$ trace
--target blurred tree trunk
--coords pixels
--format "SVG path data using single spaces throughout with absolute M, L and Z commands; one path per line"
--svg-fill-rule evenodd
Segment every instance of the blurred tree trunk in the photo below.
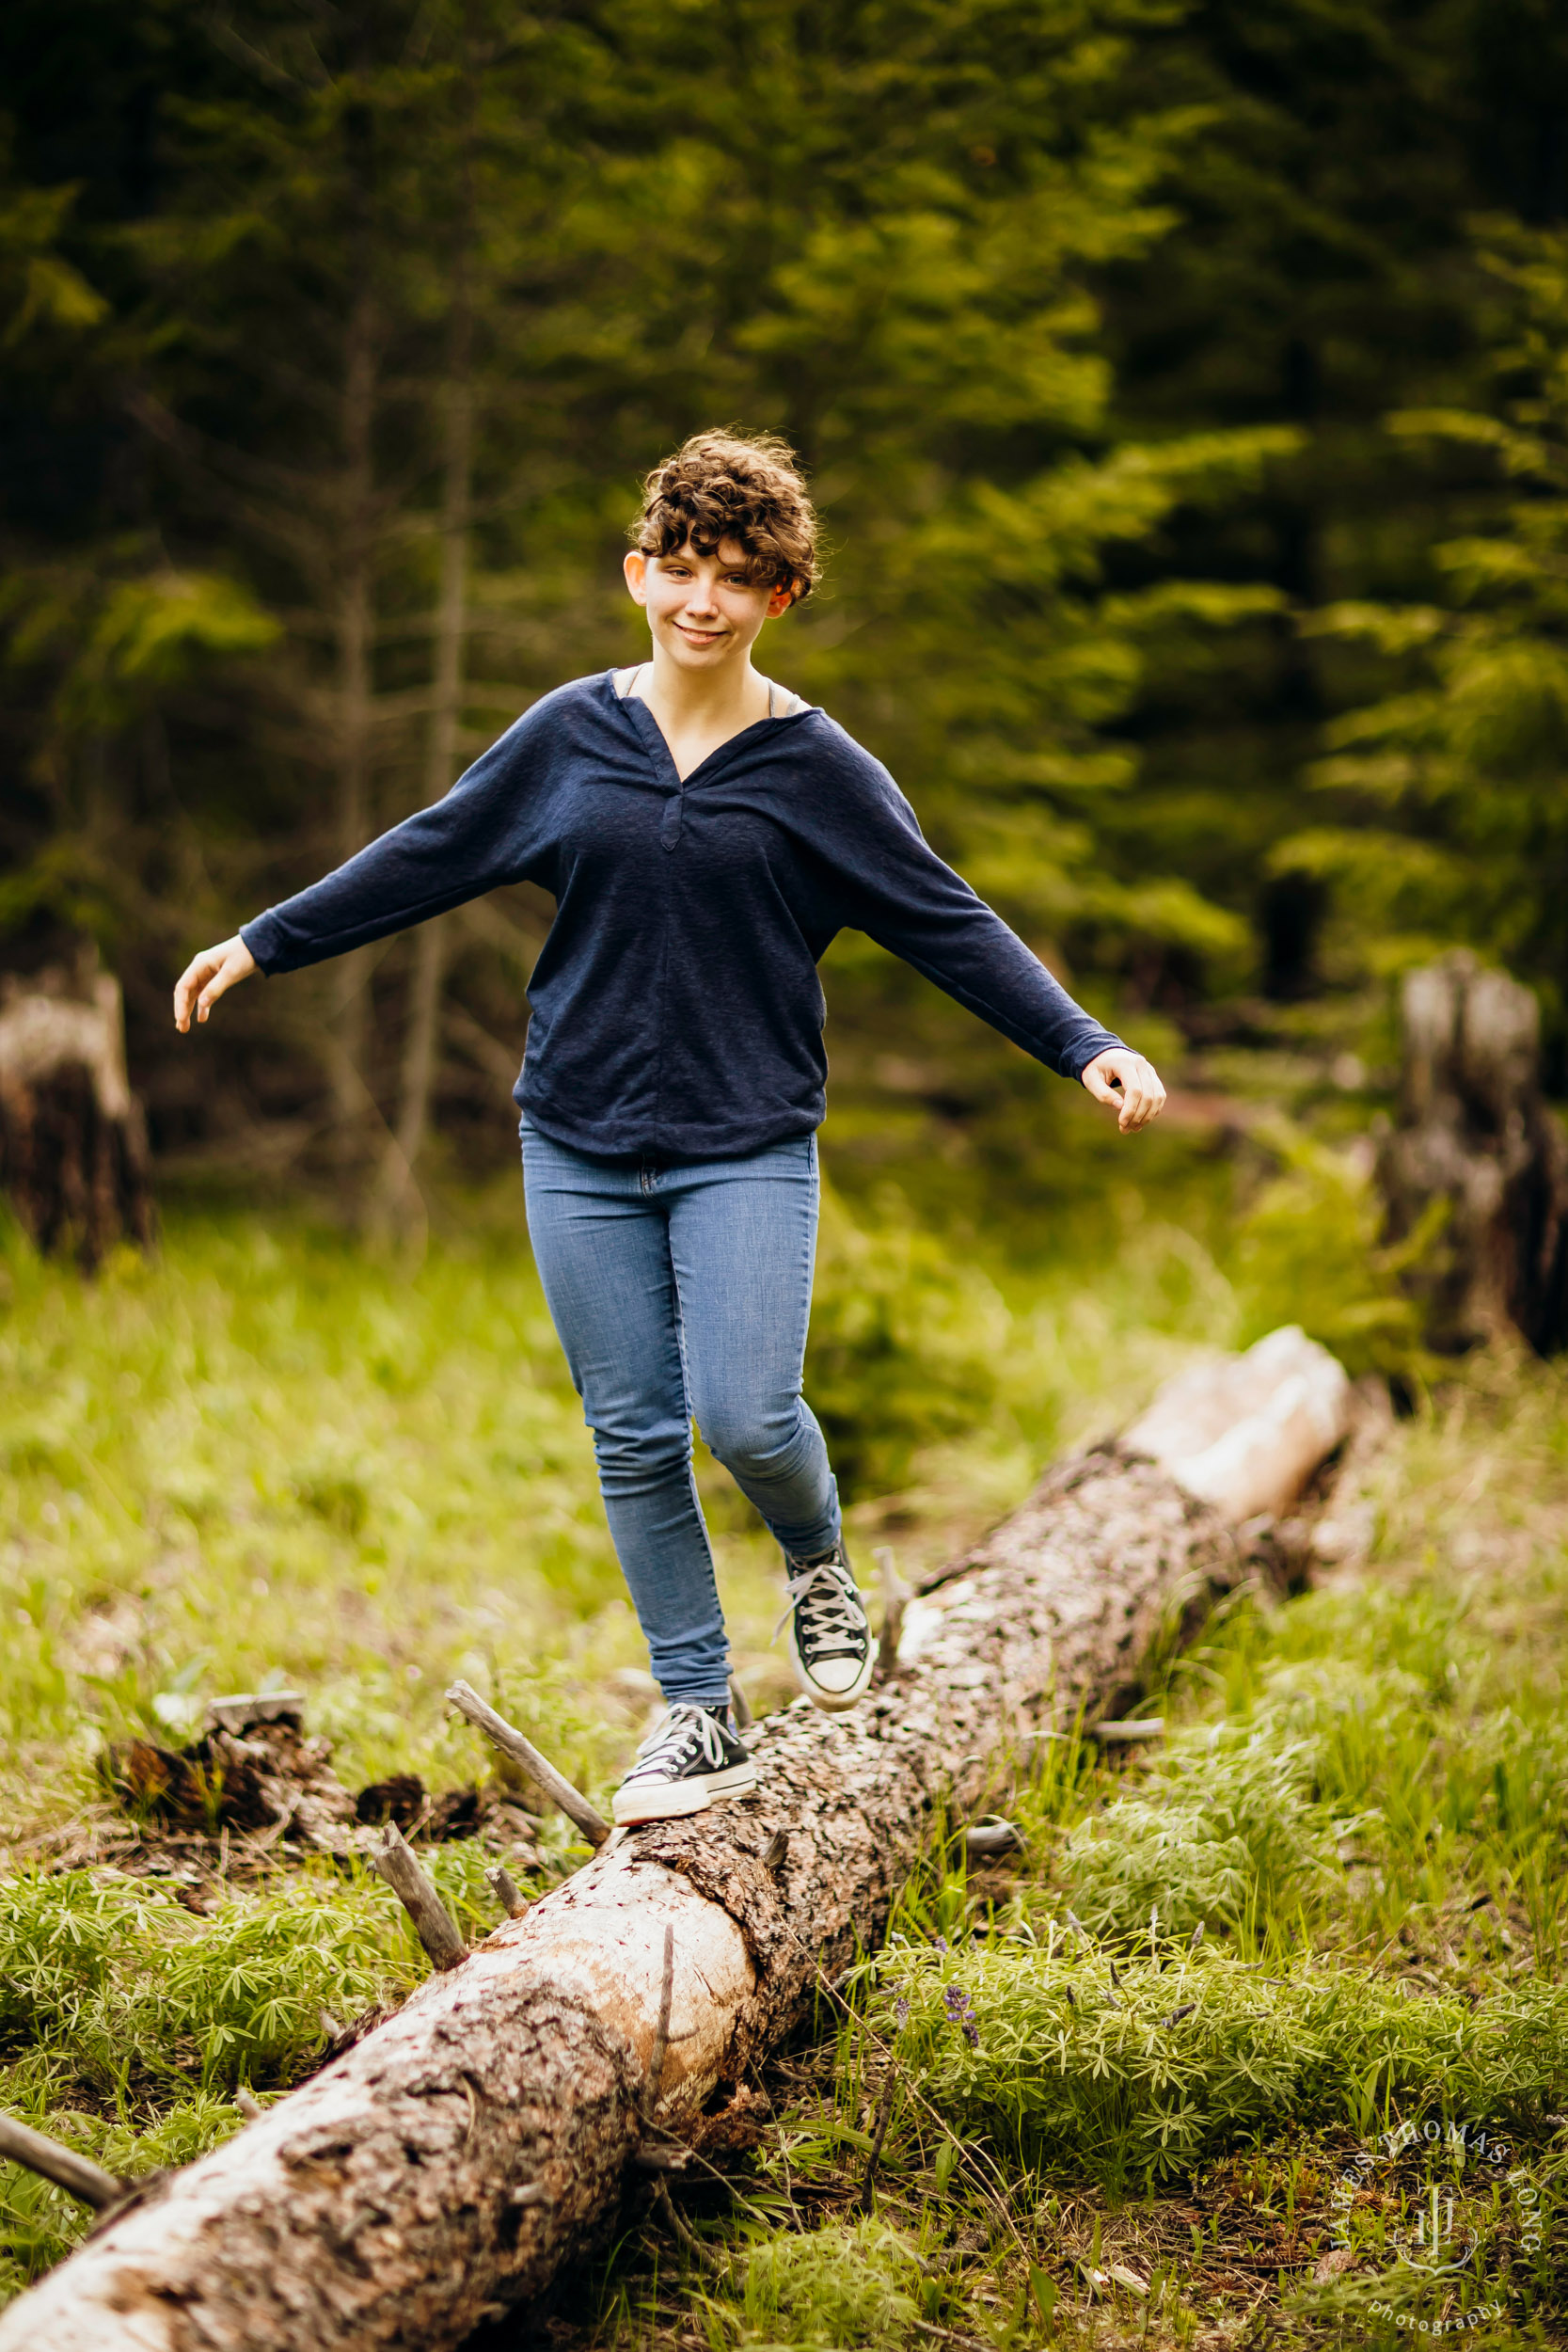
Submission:
M 1532 991 L 1461 951 L 1406 975 L 1402 994 L 1403 1061 L 1399 1122 L 1381 1149 L 1378 1170 L 1391 1241 L 1408 1240 L 1427 1219 L 1435 1229 L 1409 1278 L 1423 1299 L 1432 1345 L 1453 1353 L 1514 1329 L 1544 1356 L 1568 1345 L 1568 1140 L 1542 1099 L 1539 1073 L 1540 1008 Z
M 341 411 L 342 470 L 338 525 L 342 562 L 336 613 L 338 674 L 336 702 L 337 847 L 340 862 L 353 856 L 368 840 L 371 828 L 371 735 L 373 714 L 372 655 L 375 538 L 373 442 L 376 399 L 376 344 L 373 296 L 363 289 L 355 298 L 346 328 Z M 334 1156 L 346 1168 L 356 1161 L 368 1092 L 366 1073 L 371 961 L 363 948 L 339 959 L 331 976 L 331 1025 L 334 1049 L 330 1065 L 334 1115 Z
M 439 589 L 434 629 L 432 697 L 426 731 L 421 804 L 429 805 L 451 787 L 457 757 L 467 606 L 474 425 L 472 305 L 465 261 L 460 258 L 451 315 L 445 379 L 440 389 L 443 432 Z M 450 936 L 450 918 L 440 916 L 422 925 L 415 935 L 415 960 L 402 1070 L 398 1119 L 382 1157 L 371 1215 L 374 1223 L 405 1222 L 420 1205 L 416 1168 L 425 1140 L 439 1052 L 441 1000 Z

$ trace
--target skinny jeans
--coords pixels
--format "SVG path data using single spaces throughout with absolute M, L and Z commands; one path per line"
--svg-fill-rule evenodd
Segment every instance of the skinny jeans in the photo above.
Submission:
M 827 1551 L 840 1537 L 839 1501 L 821 1428 L 800 1394 L 820 1194 L 816 1137 L 794 1138 L 740 1158 L 682 1165 L 612 1163 L 548 1139 L 524 1118 L 521 1134 L 529 1233 L 550 1312 L 591 1429 L 609 1526 L 665 1700 L 718 1704 L 728 1698 L 729 1653 L 708 1538 L 692 1475 L 692 1421 L 788 1555 Z

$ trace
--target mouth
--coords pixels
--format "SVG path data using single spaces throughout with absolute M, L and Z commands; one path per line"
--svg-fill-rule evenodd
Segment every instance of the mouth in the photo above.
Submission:
M 720 630 L 701 630 L 676 621 L 673 626 L 679 634 L 689 644 L 696 646 L 705 646 L 721 642 L 727 632 Z

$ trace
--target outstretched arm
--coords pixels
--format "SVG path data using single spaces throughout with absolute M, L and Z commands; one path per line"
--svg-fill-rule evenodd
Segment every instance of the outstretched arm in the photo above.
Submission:
M 213 1004 L 230 988 L 252 974 L 258 968 L 250 951 L 241 937 L 237 935 L 199 952 L 189 963 L 175 987 L 173 998 L 175 1025 L 182 1034 L 188 1033 L 193 1009 L 198 1025 L 207 1022 Z
M 1018 935 L 925 841 L 912 810 L 884 769 L 845 738 L 837 737 L 830 773 L 837 787 L 822 811 L 814 846 L 829 858 L 843 895 L 840 919 L 862 929 L 1061 1075 L 1080 1079 L 1094 1100 L 1117 1111 L 1122 1134 L 1136 1132 L 1160 1114 L 1165 1092 L 1151 1065 L 1076 1004 Z
M 200 952 L 186 968 L 174 991 L 174 1017 L 181 1033 L 188 1032 L 192 1011 L 204 1024 L 219 995 L 254 972 L 287 972 L 318 962 L 432 918 L 499 885 L 526 877 L 541 844 L 541 783 L 546 774 L 562 696 L 535 705 L 491 747 L 441 800 L 403 821 L 317 882 L 246 924 L 242 933 Z

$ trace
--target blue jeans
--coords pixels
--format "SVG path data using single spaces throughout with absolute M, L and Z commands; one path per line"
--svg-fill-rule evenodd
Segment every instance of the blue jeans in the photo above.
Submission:
M 610 1529 L 666 1700 L 719 1704 L 727 1698 L 728 1649 L 709 1543 L 692 1476 L 692 1420 L 788 1554 L 808 1556 L 830 1549 L 840 1536 L 839 1501 L 821 1430 L 800 1393 L 819 1207 L 816 1138 L 796 1138 L 740 1159 L 682 1166 L 628 1166 L 594 1159 L 544 1137 L 525 1117 L 521 1132 L 529 1230 L 546 1299 L 591 1429 Z

